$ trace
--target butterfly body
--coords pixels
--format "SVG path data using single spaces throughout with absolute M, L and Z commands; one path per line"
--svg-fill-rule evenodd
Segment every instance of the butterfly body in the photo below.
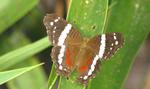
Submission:
M 54 14 L 49 14 L 45 16 L 44 21 L 44 25 L 46 26 L 48 37 L 49 35 L 49 39 L 53 46 L 51 54 L 52 60 L 56 66 L 57 71 L 59 75 L 61 75 L 69 77 L 72 72 L 75 71 L 78 73 L 77 79 L 80 83 L 85 84 L 87 84 L 89 79 L 94 77 L 96 74 L 96 73 L 100 66 L 100 60 L 110 58 L 123 44 L 124 40 L 121 34 L 119 33 L 109 33 L 100 35 L 90 38 L 86 38 L 82 36 L 78 30 L 76 30 L 74 26 L 73 26 L 62 18 Z

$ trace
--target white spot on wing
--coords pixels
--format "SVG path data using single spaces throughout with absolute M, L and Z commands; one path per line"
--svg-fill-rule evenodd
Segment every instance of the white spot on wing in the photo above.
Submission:
M 53 26 L 54 24 L 54 22 L 50 22 L 50 25 Z
M 89 76 L 84 76 L 83 80 L 84 79 L 85 81 L 88 77 Z
M 115 41 L 115 45 L 118 45 L 118 41 Z
M 55 30 L 53 30 L 53 44 L 55 44 L 55 39 L 54 41 L 55 35 Z
M 116 41 L 116 36 L 114 34 L 114 38 Z
M 54 22 L 58 22 L 58 19 L 55 19 Z
M 64 71 L 67 71 L 66 67 L 65 69 L 64 67 Z
M 112 47 L 109 49 L 112 50 Z
M 62 70 L 62 66 L 60 64 L 59 69 Z
M 55 44 L 55 41 L 53 39 L 53 44 Z
M 81 75 L 80 78 L 83 78 Z
M 60 17 L 57 18 L 60 19 Z
M 112 33 L 115 35 L 116 35 L 116 33 Z

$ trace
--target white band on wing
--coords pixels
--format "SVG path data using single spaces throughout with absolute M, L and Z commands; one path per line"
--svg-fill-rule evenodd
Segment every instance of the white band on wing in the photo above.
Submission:
M 69 33 L 72 27 L 72 25 L 71 24 L 67 24 L 67 26 L 65 26 L 64 31 L 63 30 L 58 40 L 58 46 L 62 47 L 60 49 L 60 51 L 58 57 L 59 69 L 62 70 L 62 63 L 65 51 L 65 47 L 64 43 L 66 38 L 67 38 L 67 36 Z
M 89 73 L 82 78 L 85 80 L 89 77 L 88 76 L 92 75 L 92 74 L 95 69 L 96 64 L 99 58 L 100 60 L 103 56 L 105 51 L 106 42 L 106 38 L 105 34 L 102 34 L 100 43 L 100 47 L 98 55 L 95 56 L 92 63 L 89 71 L 87 72 Z

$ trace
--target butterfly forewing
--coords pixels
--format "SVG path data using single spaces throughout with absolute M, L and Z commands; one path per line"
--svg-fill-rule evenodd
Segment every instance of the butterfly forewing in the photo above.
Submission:
M 121 48 L 124 43 L 124 41 L 123 36 L 119 33 L 107 33 L 106 36 L 106 42 L 105 51 L 103 55 L 102 59 L 108 59 L 117 52 L 118 49 Z
M 88 43 L 89 49 L 90 47 L 92 51 L 93 50 L 97 55 L 97 57 L 98 55 L 100 60 L 111 58 L 110 57 L 115 54 L 118 49 L 121 48 L 124 42 L 123 36 L 119 33 L 106 33 L 108 34 L 103 34 L 99 36 L 96 36 L 91 39 L 90 40 Z
M 59 38 L 62 32 L 62 30 L 63 32 L 66 26 L 67 26 L 67 22 L 62 18 L 54 14 L 47 14 L 44 18 L 43 23 L 44 21 L 44 25 L 46 26 L 48 37 L 49 35 L 49 40 L 51 41 L 52 45 L 57 45 L 58 43 Z
M 57 68 L 57 71 L 60 75 L 69 76 L 69 75 L 74 68 L 74 62 L 77 54 L 79 50 L 79 48 L 82 42 L 82 38 L 79 32 L 73 27 L 72 26 L 71 24 L 66 22 L 63 18 L 56 16 L 58 15 L 53 14 L 49 14 L 45 16 L 44 21 L 44 25 L 46 26 L 47 32 L 48 35 L 51 42 L 54 47 L 52 49 L 51 57 Z
M 101 36 L 96 36 L 92 38 L 88 41 L 87 46 L 91 51 L 95 53 L 95 55 L 99 53 L 99 49 L 101 44 Z
M 72 29 L 68 35 L 66 40 L 66 44 L 69 46 L 79 46 L 80 47 L 83 41 L 83 37 L 81 35 L 79 31 L 74 28 L 72 28 Z

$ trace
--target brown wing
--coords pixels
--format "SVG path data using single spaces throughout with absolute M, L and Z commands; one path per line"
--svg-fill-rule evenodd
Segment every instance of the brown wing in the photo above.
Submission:
M 50 40 L 54 46 L 51 54 L 53 61 L 55 64 L 57 68 L 57 72 L 61 75 L 68 76 L 72 72 L 76 65 L 79 73 L 78 80 L 79 81 L 82 83 L 87 83 L 89 79 L 93 77 L 95 75 L 100 63 L 98 59 L 106 59 L 111 57 L 117 50 L 119 48 L 123 45 L 124 40 L 121 34 L 119 33 L 113 33 L 103 34 L 100 36 L 93 37 L 93 38 L 88 41 L 85 48 L 81 48 L 82 45 L 83 47 L 83 39 L 81 35 L 72 25 L 68 23 L 62 18 L 54 14 L 49 14 L 45 16 L 44 21 L 44 25 L 46 26 L 48 35 Z
M 75 64 L 76 60 L 76 58 L 80 49 L 80 45 L 81 45 L 83 39 L 82 38 L 78 31 L 77 31 L 73 29 L 71 29 L 71 30 L 67 37 L 66 38 L 65 42 L 63 46 L 55 46 L 53 47 L 51 55 L 54 63 L 56 64 L 58 74 L 66 76 L 69 76 L 72 71 L 73 71 L 76 66 Z M 59 62 L 60 59 L 59 56 L 60 55 L 63 54 L 62 59 L 61 65 Z M 61 50 L 64 46 L 65 48 L 64 52 L 61 52 Z M 59 67 L 62 66 L 62 68 Z
M 55 63 L 57 70 L 58 74 L 66 76 L 70 76 L 69 75 L 74 68 L 74 64 L 73 64 L 75 60 L 75 58 L 79 50 L 80 45 L 82 42 L 82 37 L 78 31 L 73 27 L 72 26 L 72 25 L 68 23 L 62 18 L 57 16 L 58 15 L 53 14 L 49 14 L 44 17 L 44 25 L 46 26 L 48 35 L 50 40 L 54 46 L 52 50 L 51 56 L 54 63 Z
M 55 14 L 48 14 L 44 17 L 43 22 L 47 30 L 47 33 L 49 37 L 49 39 L 52 44 L 53 45 L 57 45 L 58 41 L 58 39 L 60 36 L 63 30 L 64 30 L 68 23 L 62 18 L 58 16 Z
M 124 43 L 124 39 L 122 35 L 119 33 L 107 33 L 106 36 L 106 42 L 105 51 L 102 59 L 108 59 L 116 53 L 118 49 L 122 47 Z
M 79 76 L 77 78 L 78 81 L 83 84 L 87 84 L 89 80 L 90 79 L 94 77 L 95 77 L 96 73 L 98 70 L 100 66 L 99 63 L 100 65 L 99 57 L 97 57 L 97 55 L 88 48 L 84 48 L 80 50 L 80 52 L 78 56 L 78 60 L 76 64 L 79 66 L 77 66 L 77 70 L 79 74 Z
M 82 40 L 83 40 L 81 35 L 79 31 L 78 31 L 73 27 L 72 26 L 72 25 L 67 22 L 62 18 L 58 16 L 55 14 L 48 14 L 44 17 L 43 21 L 45 26 L 47 30 L 47 33 L 51 42 L 53 45 L 57 45 L 58 43 L 59 38 L 62 33 L 65 29 L 68 29 L 65 27 L 69 26 L 67 27 L 71 26 L 71 31 L 70 29 L 69 35 L 67 34 L 66 40 L 69 40 L 64 43 L 68 42 L 67 44 L 73 45 L 77 45 L 81 44 Z
M 121 48 L 124 43 L 124 39 L 122 35 L 119 33 L 106 33 L 108 34 L 103 34 L 100 36 L 93 37 L 88 43 L 89 44 L 89 48 L 91 48 L 91 50 L 97 54 L 101 60 L 103 59 L 107 59 L 111 57 L 111 56 L 115 54 L 118 49 Z
M 82 55 L 80 60 L 82 60 L 78 68 L 80 75 L 78 78 L 78 81 L 85 84 L 87 83 L 89 79 L 96 75 L 96 73 L 100 66 L 99 63 L 100 65 L 100 60 L 98 59 L 106 59 L 111 57 L 117 50 L 118 49 L 123 45 L 124 41 L 124 40 L 121 34 L 119 33 L 106 33 L 108 34 L 103 34 L 100 36 L 96 36 L 91 39 L 88 41 L 86 49 L 82 50 L 84 51 L 80 53 Z
M 91 39 L 87 42 L 86 47 L 82 48 L 79 54 L 79 56 L 78 61 L 80 62 L 75 64 L 79 64 L 78 67 L 78 69 L 77 69 L 79 73 L 79 75 L 77 79 L 80 83 L 85 84 L 87 84 L 89 80 L 90 79 L 94 77 L 95 77 L 96 74 L 99 69 L 100 65 L 100 61 L 97 59 L 99 59 L 98 55 L 100 43 L 100 36 L 97 36 Z
M 69 76 L 74 69 L 75 67 L 75 63 L 76 59 L 75 59 L 79 51 L 79 47 L 75 46 L 77 47 L 73 46 L 75 47 L 70 46 L 66 46 L 65 51 L 64 53 L 63 51 L 63 55 L 61 64 L 60 61 L 59 55 L 62 54 L 60 51 L 61 50 L 61 46 L 57 46 L 53 47 L 51 54 L 52 59 L 54 64 L 56 65 L 57 73 L 60 75 L 66 76 L 69 77 Z

